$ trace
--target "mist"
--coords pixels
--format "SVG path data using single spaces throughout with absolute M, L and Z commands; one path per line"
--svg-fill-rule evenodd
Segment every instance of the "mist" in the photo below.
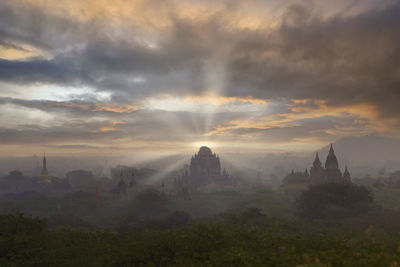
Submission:
M 259 0 L 243 1 L 231 0 L 197 1 L 123 0 L 105 1 L 1 0 L 0 5 L 0 266 L 396 266 L 400 265 L 400 42 L 400 0 L 365 1 Z

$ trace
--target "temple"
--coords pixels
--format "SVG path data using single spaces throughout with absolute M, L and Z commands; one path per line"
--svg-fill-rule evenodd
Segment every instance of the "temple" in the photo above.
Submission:
M 118 183 L 116 187 L 110 190 L 110 191 L 112 194 L 114 199 L 121 199 L 128 198 L 131 196 L 133 188 L 137 186 L 136 181 L 134 177 L 134 173 L 132 171 L 132 176 L 131 176 L 129 184 L 126 183 L 124 179 L 124 175 L 122 171 L 121 170 L 120 178 Z
M 51 177 L 49 175 L 47 168 L 47 162 L 45 154 L 43 157 L 43 163 L 41 173 L 39 180 L 39 183 L 44 184 L 51 183 Z
M 319 158 L 318 152 L 317 151 L 313 165 L 310 169 L 310 182 L 313 183 L 318 183 L 322 176 L 323 177 L 324 175 L 324 169 L 322 166 L 322 164 Z
M 198 153 L 191 157 L 190 167 L 186 169 L 180 178 L 175 180 L 175 185 L 178 186 L 201 187 L 210 184 L 215 184 L 223 186 L 230 185 L 234 185 L 235 183 L 234 179 L 229 175 L 225 169 L 221 172 L 221 166 L 219 156 L 212 152 L 210 148 L 204 146 L 200 148 Z
M 335 155 L 332 144 L 331 144 L 329 152 L 325 163 L 325 167 L 324 178 L 325 182 L 333 182 L 341 180 L 343 177 L 341 172 L 339 168 L 338 161 Z
M 310 169 L 310 173 L 306 168 L 305 172 L 296 172 L 292 171 L 291 174 L 287 175 L 283 182 L 285 186 L 289 184 L 293 185 L 295 184 L 299 187 L 306 187 L 311 184 L 329 183 L 336 182 L 343 183 L 341 182 L 350 183 L 351 181 L 351 176 L 346 165 L 343 175 L 339 167 L 338 161 L 336 156 L 332 145 L 331 144 L 328 155 L 325 162 L 325 167 L 323 167 L 321 162 L 319 158 L 318 152 L 317 152 L 314 160 L 313 165 Z
M 347 166 L 346 164 L 345 169 L 343 176 L 343 179 L 346 181 L 351 181 L 351 177 L 347 167 Z

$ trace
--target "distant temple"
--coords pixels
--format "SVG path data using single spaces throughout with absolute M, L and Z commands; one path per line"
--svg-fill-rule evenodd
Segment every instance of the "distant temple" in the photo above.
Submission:
M 219 156 L 212 152 L 210 148 L 204 146 L 200 148 L 198 153 L 192 156 L 189 169 L 188 167 L 186 169 L 180 178 L 174 181 L 175 186 L 181 186 L 182 188 L 191 187 L 199 187 L 204 186 L 210 184 L 215 184 L 224 186 L 231 185 L 235 185 L 235 180 L 229 175 L 225 169 L 221 172 L 221 166 Z M 190 174 L 188 170 L 188 169 L 190 170 Z
M 39 183 L 44 184 L 52 183 L 51 182 L 51 177 L 49 175 L 47 168 L 47 161 L 45 155 L 43 157 L 43 163 L 41 173 L 39 180 Z
M 324 178 L 325 182 L 334 182 L 339 181 L 344 178 L 343 177 L 338 165 L 338 161 L 334 153 L 333 147 L 331 144 L 330 149 L 325 163 L 325 167 Z
M 111 190 L 114 199 L 120 199 L 129 198 L 131 193 L 132 193 L 133 188 L 136 187 L 136 182 L 134 177 L 134 173 L 132 171 L 132 176 L 128 185 L 124 179 L 124 175 L 122 171 L 121 170 L 120 179 L 117 186 Z
M 292 171 L 292 173 L 286 176 L 283 182 L 285 185 L 292 184 L 296 184 L 300 187 L 306 187 L 311 184 L 315 184 L 335 182 L 340 182 L 351 183 L 351 176 L 346 165 L 343 175 L 339 167 L 338 161 L 334 151 L 332 144 L 325 162 L 325 167 L 323 167 L 321 162 L 319 158 L 318 152 L 317 152 L 314 160 L 313 165 L 310 169 L 310 173 L 306 168 L 305 172 L 296 172 Z
M 317 151 L 313 165 L 310 169 L 310 182 L 314 184 L 314 183 L 318 183 L 321 179 L 321 177 L 324 177 L 324 174 L 325 172 L 321 162 L 319 158 L 318 152 Z

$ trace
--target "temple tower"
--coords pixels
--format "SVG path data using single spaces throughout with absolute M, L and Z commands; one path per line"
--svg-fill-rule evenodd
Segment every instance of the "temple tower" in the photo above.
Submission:
M 347 182 L 351 182 L 351 176 L 348 170 L 347 166 L 346 164 L 345 169 L 343 176 L 343 179 Z
M 318 152 L 317 151 L 313 165 L 310 170 L 310 177 L 311 183 L 315 184 L 316 183 L 321 183 L 323 182 L 324 174 L 324 169 L 322 166 L 322 164 L 319 158 Z
M 47 161 L 45 155 L 43 157 L 43 162 L 41 174 L 42 176 L 46 175 L 47 177 L 48 173 L 47 166 Z
M 332 144 L 331 144 L 328 156 L 327 157 L 325 164 L 325 178 L 326 182 L 335 182 L 342 179 L 342 177 L 343 177 L 338 165 L 338 161 L 335 155 Z
M 43 162 L 41 174 L 39 181 L 39 182 L 43 184 L 50 183 L 51 183 L 51 179 L 48 173 L 47 166 L 47 162 L 45 154 L 43 157 Z

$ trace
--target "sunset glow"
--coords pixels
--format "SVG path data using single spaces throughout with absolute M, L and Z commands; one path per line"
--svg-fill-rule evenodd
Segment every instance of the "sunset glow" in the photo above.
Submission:
M 399 137 L 398 61 L 392 60 L 398 56 L 400 41 L 396 36 L 399 5 L 396 1 L 360 2 L 349 4 L 347 0 L 331 3 L 300 1 L 160 1 L 146 0 L 124 1 L 33 1 L 7 0 L 0 3 L 0 147 L 4 153 L 0 155 L 29 156 L 37 150 L 55 154 L 107 154 L 128 155 L 132 148 L 145 151 L 187 151 L 202 144 L 217 147 L 222 151 L 230 151 L 236 147 L 249 151 L 311 151 L 320 146 L 347 136 L 377 135 Z M 17 145 L 24 145 L 24 150 L 14 150 Z

